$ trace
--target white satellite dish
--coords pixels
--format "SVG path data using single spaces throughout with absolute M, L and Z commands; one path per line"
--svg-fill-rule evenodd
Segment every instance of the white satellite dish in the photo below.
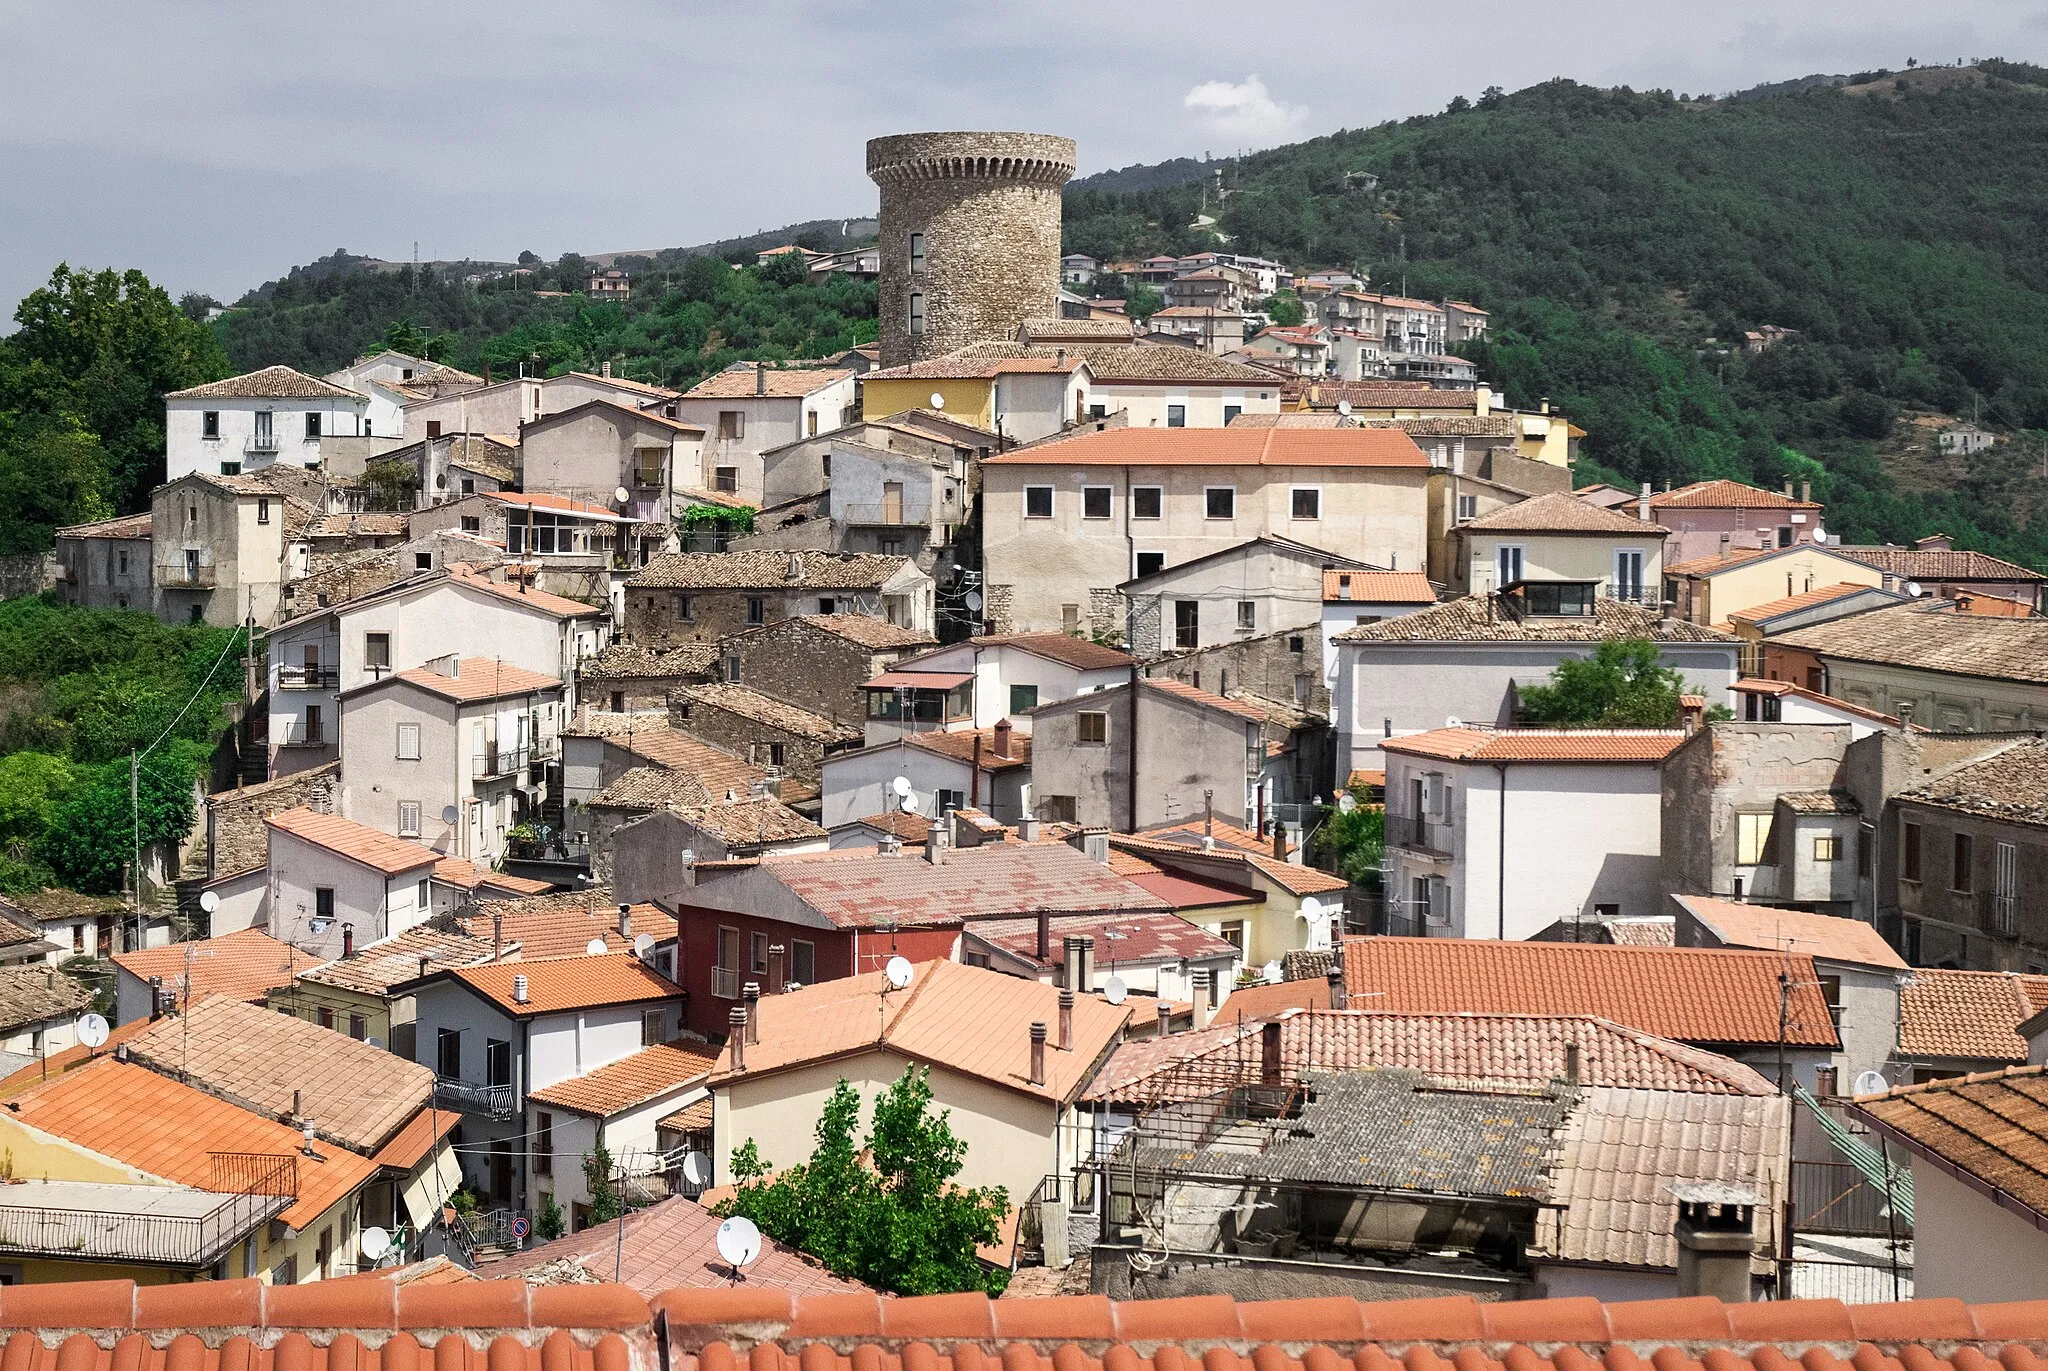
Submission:
M 1905 588 L 1908 594 L 1913 597 L 1919 597 L 1923 595 L 1923 588 L 1918 582 L 1908 582 Z
M 360 1235 L 360 1248 L 363 1256 L 374 1265 L 390 1252 L 392 1245 L 391 1235 L 383 1227 L 371 1226 L 363 1229 Z
M 1350 402 L 1341 399 L 1336 406 L 1337 413 L 1341 416 L 1349 416 L 1353 410 Z
M 894 955 L 889 958 L 884 968 L 884 973 L 890 988 L 903 989 L 909 986 L 913 978 L 913 966 L 907 959 L 899 955 Z
M 1337 800 L 1337 807 L 1341 813 L 1349 814 L 1355 811 L 1358 807 L 1357 799 L 1349 793 L 1345 793 Z
M 978 613 L 983 607 L 984 599 L 981 593 L 977 591 L 968 591 L 963 598 L 965 607 L 971 613 Z
M 1124 1002 L 1128 995 L 1128 987 L 1119 976 L 1113 975 L 1103 984 L 1103 998 L 1111 1005 L 1119 1005 Z
M 635 937 L 632 950 L 636 956 L 644 960 L 649 957 L 654 949 L 656 941 L 651 934 L 641 933 Z
M 381 1050 L 385 1047 L 384 1041 L 376 1036 L 372 1035 L 365 1039 L 366 1044 L 371 1048 Z
M 624 504 L 628 502 L 630 498 L 630 494 L 626 487 L 620 486 L 615 489 L 614 498 L 617 503 Z
M 686 1154 L 682 1163 L 682 1171 L 686 1180 L 693 1185 L 707 1185 L 711 1178 L 711 1167 L 710 1160 L 704 1153 L 693 1150 Z
M 109 1034 L 109 1025 L 106 1019 L 98 1013 L 88 1012 L 80 1017 L 76 1022 L 75 1029 L 78 1040 L 90 1049 L 95 1049 L 107 1041 Z
M 899 802 L 899 807 L 904 813 L 917 814 L 922 806 L 916 794 L 909 794 L 903 796 Z
M 719 1226 L 716 1242 L 720 1255 L 736 1272 L 754 1262 L 760 1254 L 762 1246 L 761 1234 L 753 1222 L 743 1217 L 735 1216 L 725 1219 Z
M 590 940 L 586 945 L 586 955 L 597 956 L 605 955 L 608 950 L 608 945 L 601 936 Z
M 1463 726 L 1461 718 L 1455 715 L 1451 715 L 1446 718 L 1445 727 L 1452 728 L 1459 728 Z
M 1853 1081 L 1853 1090 L 1858 1095 L 1868 1095 L 1881 1093 L 1889 1089 L 1889 1083 L 1879 1071 L 1872 1069 L 1859 1073 Z
M 452 825 L 457 822 L 459 815 L 457 808 L 453 805 L 446 805 L 443 810 L 441 817 L 444 824 Z
M 1827 540 L 1827 535 L 1825 529 L 1820 525 L 1816 524 L 1813 531 L 1814 540 L 1818 544 L 1824 545 Z
M 929 397 L 930 406 L 934 409 L 942 411 L 945 407 L 945 400 L 943 394 L 939 392 L 933 392 Z
M 217 892 L 212 890 L 208 890 L 201 893 L 199 900 L 200 907 L 206 914 L 211 914 L 217 911 L 220 905 L 220 898 Z
M 912 783 L 906 776 L 898 775 L 891 781 L 891 787 L 894 793 L 899 796 L 906 796 L 912 794 Z
M 1308 897 L 1301 900 L 1297 910 L 1297 917 L 1309 922 L 1313 922 L 1322 917 L 1325 913 L 1319 902 L 1312 897 Z
M 1282 979 L 1282 969 L 1279 961 L 1275 960 L 1267 962 L 1261 970 L 1268 983 L 1279 983 Z

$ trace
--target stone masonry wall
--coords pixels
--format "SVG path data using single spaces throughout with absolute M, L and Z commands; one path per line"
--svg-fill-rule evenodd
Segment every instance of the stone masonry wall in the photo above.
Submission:
M 899 655 L 894 653 L 880 654 L 795 618 L 738 637 L 728 647 L 728 653 L 740 659 L 740 684 L 854 727 L 861 727 L 865 717 L 865 695 L 858 686 L 879 671 L 878 658 Z

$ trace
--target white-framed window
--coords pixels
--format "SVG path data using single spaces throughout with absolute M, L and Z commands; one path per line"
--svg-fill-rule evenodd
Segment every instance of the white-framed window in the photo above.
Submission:
M 1083 518 L 1093 520 L 1109 520 L 1112 516 L 1112 488 L 1108 486 L 1084 486 L 1082 490 Z
M 1522 545 L 1500 544 L 1495 546 L 1495 559 L 1496 587 L 1504 587 L 1523 579 L 1524 555 L 1525 550 Z
M 1130 516 L 1135 519 L 1157 520 L 1163 517 L 1163 486 L 1133 486 L 1130 492 Z
M 1316 520 L 1320 518 L 1320 500 L 1321 492 L 1319 487 L 1294 487 L 1291 491 L 1290 517 L 1296 520 Z
M 1257 606 L 1254 600 L 1238 600 L 1236 607 L 1236 621 L 1238 630 L 1246 632 L 1255 632 L 1257 623 Z
M 908 253 L 909 269 L 913 272 L 923 272 L 926 268 L 926 238 L 923 232 L 914 232 L 909 235 Z
M 1637 603 L 1643 598 L 1646 560 L 1643 549 L 1623 548 L 1614 550 L 1612 598 Z
M 421 740 L 420 725 L 416 723 L 399 723 L 397 727 L 396 756 L 398 760 L 421 760 Z
M 1204 487 L 1205 517 L 1212 520 L 1229 520 L 1235 518 L 1235 488 L 1230 486 Z
M 924 292 L 914 291 L 909 294 L 908 305 L 908 332 L 913 335 L 920 335 L 925 329 L 925 305 Z
M 1024 517 L 1029 518 L 1052 518 L 1054 511 L 1054 488 L 1050 485 L 1029 485 L 1024 488 Z
M 402 837 L 415 838 L 420 837 L 421 827 L 421 804 L 416 801 L 400 801 L 397 807 L 398 817 L 398 835 Z
M 1460 494 L 1457 498 L 1456 519 L 1461 522 L 1473 520 L 1477 517 L 1477 495 Z

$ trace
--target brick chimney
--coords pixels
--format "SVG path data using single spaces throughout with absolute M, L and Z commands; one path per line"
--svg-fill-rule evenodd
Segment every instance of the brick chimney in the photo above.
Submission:
M 1047 1025 L 1042 1022 L 1033 1022 L 1030 1026 L 1030 1084 L 1042 1086 L 1047 1082 L 1045 1053 L 1048 1033 Z
M 1059 991 L 1059 1027 L 1058 1048 L 1062 1051 L 1072 1051 L 1074 1044 L 1073 1019 L 1076 994 L 1071 988 L 1064 988 Z
M 342 928 L 342 959 L 352 958 L 355 954 L 355 946 L 353 925 L 345 922 Z
M 751 1043 L 758 1043 L 758 1029 L 760 986 L 757 982 L 749 981 L 743 987 L 744 1011 L 746 1015 L 745 1031 L 747 1040 Z
M 1916 539 L 1914 544 L 1915 550 L 1926 551 L 1945 551 L 1952 550 L 1952 537 L 1944 532 Z
M 1816 1097 L 1824 1100 L 1833 1097 L 1837 1094 L 1837 1068 L 1832 1065 L 1816 1066 Z
M 996 723 L 993 730 L 993 756 L 999 760 L 1012 760 L 1012 726 L 1006 717 Z
M 1670 1190 L 1679 1207 L 1673 1233 L 1678 1247 L 1677 1293 L 1680 1298 L 1707 1296 L 1729 1303 L 1745 1303 L 1751 1299 L 1751 1260 L 1755 1245 L 1754 1218 L 1759 1198 L 1753 1190 L 1725 1183 L 1697 1182 L 1674 1184 Z
M 789 982 L 786 967 L 786 953 L 784 945 L 780 943 L 773 943 L 768 950 L 768 980 L 767 993 L 774 994 L 782 993 Z

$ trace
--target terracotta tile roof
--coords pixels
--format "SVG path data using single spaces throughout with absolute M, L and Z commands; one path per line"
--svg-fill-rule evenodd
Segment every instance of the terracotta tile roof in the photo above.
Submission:
M 306 528 L 306 536 L 314 538 L 380 537 L 405 537 L 408 526 L 408 516 L 404 514 L 370 512 L 322 515 L 311 520 Z
M 1784 550 L 1775 548 L 1732 548 L 1725 552 L 1669 564 L 1665 569 L 1667 575 L 1679 577 L 1709 576 L 1762 558 L 1774 556 Z
M 2047 580 L 2041 573 L 1982 552 L 1951 549 L 1926 549 L 1877 546 L 1839 546 L 1829 550 L 1892 575 L 1912 580 L 1935 582 L 1974 581 L 1980 580 L 2032 582 Z
M 1795 813 L 1814 815 L 1860 815 L 1863 811 L 1854 797 L 1843 791 L 1780 791 L 1776 798 Z
M 448 572 L 452 582 L 561 618 L 604 617 L 610 613 L 606 606 L 588 604 L 533 587 L 508 584 L 473 571 L 465 565 L 457 565 Z
M 652 766 L 637 766 L 626 771 L 592 797 L 588 803 L 593 807 L 626 809 L 644 812 L 659 809 L 686 809 L 708 804 L 713 797 L 706 785 L 690 772 Z
M 749 550 L 718 553 L 665 552 L 654 557 L 626 583 L 632 588 L 822 590 L 874 589 L 882 586 L 909 564 L 907 558 L 875 554 L 804 551 Z M 793 557 L 800 574 L 791 579 L 789 571 Z
M 1915 1156 L 1963 1179 L 1971 1188 L 2038 1227 L 2048 1224 L 2048 1079 L 2042 1066 L 2027 1066 L 1897 1087 L 1878 1095 L 1857 1097 L 1850 1112 Z
M 741 399 L 764 395 L 768 398 L 801 398 L 838 383 L 855 374 L 849 369 L 785 369 L 770 365 L 758 370 L 751 362 L 737 362 L 702 381 L 683 394 L 684 399 L 732 398 Z
M 574 736 L 602 736 L 609 744 L 659 767 L 690 773 L 704 784 L 708 796 L 722 795 L 728 788 L 745 794 L 754 782 L 765 778 L 766 772 L 717 746 L 671 727 L 665 722 L 652 722 L 643 716 L 586 714 L 570 732 Z
M 2048 684 L 2048 618 L 2012 619 L 1956 613 L 1949 602 L 1919 600 L 1796 630 L 1774 641 L 1827 657 L 1974 677 Z
M 503 1012 L 518 1019 L 603 1006 L 631 1004 L 674 997 L 680 988 L 629 953 L 608 953 L 602 956 L 571 956 L 539 961 L 525 956 L 522 943 L 522 959 L 452 968 L 432 973 L 433 978 L 448 977 L 463 983 L 494 1003 Z M 515 976 L 527 979 L 528 997 L 524 1003 L 513 1000 Z M 422 981 L 403 983 L 405 988 L 417 987 Z
M 679 1041 L 650 1046 L 619 1060 L 529 1094 L 528 1100 L 603 1119 L 653 1100 L 706 1076 L 716 1064 L 718 1052 L 709 1043 Z
M 195 1002 L 206 995 L 223 995 L 260 1003 L 270 991 L 290 984 L 297 973 L 318 965 L 320 960 L 269 936 L 264 930 L 252 928 L 196 942 L 179 943 L 116 954 L 113 959 L 120 968 L 143 981 L 160 976 L 166 989 L 177 991 L 180 1004 Z
M 495 924 L 506 945 L 516 944 L 524 961 L 582 957 L 589 942 L 602 936 L 611 952 L 627 952 L 638 935 L 645 932 L 661 943 L 677 937 L 677 921 L 652 903 L 635 903 L 630 910 L 631 938 L 619 937 L 617 904 L 608 885 L 597 885 L 585 889 L 524 898 L 480 901 L 477 913 L 456 920 L 468 935 L 489 945 Z
M 979 742 L 979 768 L 991 774 L 1029 767 L 1032 754 L 1031 734 L 1012 729 L 1008 743 L 1009 757 L 999 757 L 996 751 L 996 729 L 985 728 L 905 735 L 904 742 L 909 746 L 972 764 L 975 760 L 975 743 Z
M 837 742 L 857 740 L 862 731 L 737 683 L 682 684 L 674 693 L 696 705 L 717 709 L 749 721 L 814 741 Z
M 1450 600 L 1418 612 L 1352 628 L 1334 636 L 1337 642 L 1393 643 L 1398 642 L 1493 641 L 1597 642 L 1612 639 L 1645 638 L 1660 642 L 1714 643 L 1735 646 L 1740 640 L 1717 629 L 1661 616 L 1656 609 L 1604 598 L 1594 600 L 1594 615 L 1581 617 L 1518 616 L 1512 597 L 1495 593 Z
M 1714 479 L 1694 483 L 1669 491 L 1652 493 L 1651 500 L 1652 508 L 1769 508 L 1789 510 L 1817 510 L 1823 507 L 1819 502 L 1795 500 L 1778 492 L 1759 488 L 1728 479 Z
M 827 1061 L 871 1050 L 886 1050 L 1042 1099 L 1067 1100 L 1079 1095 L 1131 1016 L 1130 1005 L 1112 1006 L 1093 994 L 1078 997 L 1073 1009 L 1073 1046 L 1058 1050 L 1059 990 L 1050 984 L 942 960 L 916 964 L 909 988 L 882 995 L 888 984 L 879 970 L 761 998 L 758 1040 L 745 1045 L 745 1072 L 735 1071 L 730 1046 L 722 1052 L 710 1082 L 713 1089 L 813 1062 Z M 1046 1083 L 1030 1083 L 1030 1024 L 1047 1024 Z
M 907 814 L 894 809 L 886 812 L 849 821 L 831 831 L 837 832 L 856 827 L 872 830 L 877 837 L 891 833 L 908 845 L 922 845 L 933 823 L 929 816 Z
M 1144 687 L 1173 696 L 1190 703 L 1212 710 L 1230 714 L 1251 722 L 1265 724 L 1267 716 L 1264 711 L 1252 705 L 1203 690 L 1188 683 L 1173 679 L 1144 677 L 1140 681 Z M 1095 699 L 1129 689 L 1125 685 L 1077 699 Z
M 111 1057 L 115 1048 L 148 1029 L 152 1021 L 145 1017 L 112 1027 L 106 1042 L 96 1049 L 89 1049 L 83 1044 L 78 1044 L 31 1063 L 0 1079 L 0 1099 L 9 1098 L 31 1087 L 102 1059 Z
M 1480 532 L 1534 532 L 1615 536 L 1649 539 L 1668 537 L 1669 529 L 1589 503 L 1567 492 L 1550 492 L 1503 507 L 1459 527 Z
M 1778 696 L 1795 696 L 1821 706 L 1828 710 L 1863 718 L 1872 722 L 1898 727 L 1905 725 L 1896 717 L 1811 690 L 1791 682 L 1753 678 L 1741 678 L 1729 687 L 1731 691 Z M 1912 725 L 1913 731 L 1927 731 L 1919 725 Z
M 1112 848 L 1110 867 L 1159 898 L 1175 911 L 1234 905 L 1264 903 L 1266 896 L 1261 892 L 1238 885 L 1200 880 L 1167 871 L 1130 853 Z
M 1205 870 L 1226 871 L 1233 867 L 1259 873 L 1293 895 L 1316 895 L 1349 889 L 1346 880 L 1331 873 L 1274 857 L 1271 839 L 1221 821 L 1206 826 L 1216 842 L 1213 849 L 1202 849 L 1205 821 L 1198 819 L 1151 829 L 1132 835 L 1111 834 L 1111 845 Z M 1247 873 L 1246 884 L 1257 884 Z M 1290 850 L 1290 856 L 1298 854 L 1298 847 Z
M 1334 409 L 1339 402 L 1349 402 L 1354 410 L 1411 409 L 1475 412 L 1477 401 L 1476 390 L 1434 389 L 1425 384 L 1399 385 L 1378 381 L 1315 381 L 1302 388 L 1301 397 L 1312 409 Z
M 894 670 L 890 668 L 861 683 L 861 688 L 866 690 L 923 689 L 943 691 L 951 690 L 970 682 L 975 678 L 972 671 L 949 672 L 943 671 Z
M 1352 602 L 1435 604 L 1437 595 L 1423 572 L 1366 571 L 1333 569 L 1323 572 L 1323 599 L 1326 604 Z
M 142 513 L 59 528 L 54 535 L 60 538 L 146 539 L 151 536 L 151 513 Z
M 1042 961 L 1036 957 L 1036 918 L 977 919 L 967 924 L 965 934 L 998 948 L 1012 956 L 1040 968 L 1064 967 L 1064 937 L 1085 934 L 1094 939 L 1095 959 L 1104 968 L 1118 962 L 1149 962 L 1228 957 L 1235 953 L 1234 945 L 1169 911 L 1051 916 L 1048 920 L 1048 956 Z M 1240 903 L 1257 898 L 1250 892 L 1201 886 L 1207 904 Z M 1153 888 L 1146 877 L 1135 877 L 1133 882 L 1149 890 Z M 1153 877 L 1148 880 L 1172 882 L 1173 878 Z
M 894 625 L 869 615 L 848 613 L 844 614 L 798 616 L 792 621 L 827 633 L 858 645 L 879 649 L 927 647 L 936 641 L 928 633 Z
M 1042 632 L 978 636 L 938 651 L 949 651 L 962 647 L 1008 647 L 1084 670 L 1127 668 L 1137 663 L 1137 659 L 1121 650 L 1099 644 L 1087 638 L 1062 633 Z M 920 657 L 899 659 L 896 669 L 909 669 Z
M 421 927 L 359 947 L 352 957 L 324 962 L 299 973 L 298 979 L 367 995 L 388 996 L 391 986 L 420 977 L 424 968 L 463 965 L 490 960 L 493 950 L 488 942 L 457 933 L 442 932 Z
M 649 1299 L 663 1292 L 734 1288 L 730 1270 L 718 1254 L 716 1238 L 721 1219 L 692 1199 L 676 1196 L 625 1216 L 622 1246 L 618 1221 L 607 1222 L 481 1266 L 478 1273 L 486 1279 L 522 1278 L 529 1282 L 553 1276 L 569 1265 L 589 1273 L 586 1280 L 610 1280 L 616 1268 L 625 1286 Z M 784 1296 L 872 1295 L 863 1284 L 833 1275 L 812 1257 L 765 1237 L 759 1259 L 746 1270 L 746 1286 Z M 561 1290 L 563 1296 L 583 1294 L 583 1287 L 572 1285 Z M 536 1284 L 537 1293 L 551 1287 Z
M 1559 728 L 1499 729 L 1462 727 L 1437 729 L 1385 740 L 1383 751 L 1458 761 L 1557 763 L 1658 762 L 1687 739 L 1682 729 Z
M 1900 1056 L 2024 1063 L 2028 1057 L 2026 1041 L 2018 1034 L 2018 1026 L 2048 1006 L 2048 977 L 1996 972 L 1918 968 L 1901 990 L 1898 1050 Z
M 443 857 L 436 862 L 433 880 L 468 891 L 481 891 L 510 896 L 542 894 L 554 888 L 547 882 L 513 875 L 509 873 L 481 870 L 464 858 Z
M 700 1132 L 712 1129 L 715 1119 L 715 1099 L 707 1096 L 657 1120 L 657 1128 L 686 1133 Z
M 560 691 L 562 683 L 559 679 L 489 658 L 470 657 L 458 659 L 455 676 L 425 667 L 410 668 L 385 679 L 405 681 L 442 697 L 462 703 L 472 703 L 496 700 L 511 696 Z
M 164 394 L 166 399 L 241 398 L 295 399 L 341 399 L 360 400 L 365 398 L 356 392 L 282 365 L 275 365 L 252 372 Z
M 985 343 L 972 345 L 952 355 L 972 366 L 975 362 L 1001 364 L 1004 359 L 1027 359 L 1027 365 L 1050 370 L 1059 368 L 1059 354 L 1064 351 L 1066 368 L 1085 360 L 1096 383 L 1171 381 L 1190 383 L 1273 386 L 1272 376 L 1190 347 L 1135 341 L 1095 345 L 1071 343 L 1060 348 L 1009 343 Z
M 480 492 L 476 498 L 497 503 L 512 508 L 549 511 L 582 516 L 597 516 L 601 522 L 620 522 L 616 513 L 608 507 L 550 493 L 540 492 L 499 491 L 495 492 Z
M 265 822 L 272 829 L 392 876 L 434 866 L 441 858 L 441 854 L 418 843 L 391 836 L 354 821 L 300 807 L 270 816 Z
M 24 1124 L 173 1183 L 211 1190 L 232 1189 L 232 1177 L 222 1172 L 218 1154 L 235 1153 L 295 1160 L 296 1201 L 279 1216 L 290 1227 L 303 1228 L 375 1175 L 376 1164 L 332 1143 L 318 1140 L 310 1145 L 318 1160 L 298 1155 L 306 1145 L 299 1129 L 179 1083 L 144 1066 L 103 1058 L 15 1097 L 7 1107 Z
M 375 1153 L 432 1100 L 434 1075 L 427 1067 L 300 1018 L 220 995 L 193 1002 L 181 1015 L 166 1017 L 127 1044 L 132 1057 L 195 1088 L 270 1118 L 289 1118 L 295 1107 L 320 1136 L 361 1154 Z
M 983 465 L 1026 466 L 1095 466 L 1318 467 L 1381 468 L 1428 471 L 1429 460 L 1405 433 L 1388 429 L 1219 428 L 1213 429 L 1126 428 L 1098 429 L 984 459 Z
M 91 1006 L 94 996 L 92 988 L 85 982 L 51 966 L 0 967 L 0 1032 L 13 1033 L 55 1018 L 75 1016 Z
M 1376 1007 L 1390 1011 L 1540 1014 L 1590 1014 L 1677 1041 L 1713 1045 L 1775 1045 L 1779 1040 L 1779 974 L 1789 959 L 1785 954 L 1749 950 L 1631 947 L 1610 945 L 1380 937 L 1345 941 L 1347 990 L 1352 996 L 1381 992 Z M 1786 1042 L 1834 1048 L 1840 1043 L 1807 955 L 1794 952 L 1788 955 L 1795 979 Z
M 760 844 L 818 841 L 828 837 L 827 831 L 773 795 L 755 797 L 743 795 L 730 799 L 718 798 L 708 805 L 683 811 L 683 817 L 698 829 L 714 834 L 731 849 L 751 848 Z
M 2048 741 L 2032 738 L 2015 742 L 1929 782 L 1902 792 L 1899 799 L 1994 820 L 2048 827 Z
M 1905 971 L 1908 965 L 1870 925 L 1856 919 L 1750 904 L 1740 904 L 1703 896 L 1674 894 L 1671 898 L 1727 946 L 1770 949 L 1787 948 L 1821 959 Z
M 597 655 L 582 662 L 578 669 L 580 677 L 587 681 L 644 678 L 679 678 L 703 675 L 713 670 L 720 662 L 721 646 L 716 643 L 694 643 L 675 646 L 651 646 L 615 641 Z
M 11 1286 L 0 1301 L 0 1326 L 19 1330 L 5 1344 L 24 1370 L 108 1371 L 169 1338 L 194 1371 L 315 1371 L 344 1361 L 362 1371 L 390 1371 L 425 1362 L 456 1371 L 617 1371 L 667 1362 L 679 1371 L 781 1371 L 807 1359 L 811 1371 L 840 1371 L 932 1355 L 927 1371 L 971 1371 L 1011 1345 L 1046 1365 L 1057 1351 L 1064 1371 L 1163 1371 L 1200 1361 L 1212 1371 L 1278 1371 L 1324 1371 L 1332 1363 L 1416 1360 L 1488 1371 L 1512 1360 L 1518 1371 L 1570 1371 L 1591 1363 L 1685 1367 L 1706 1356 L 1721 1371 L 1769 1371 L 1799 1360 L 1904 1359 L 1924 1371 L 1963 1371 L 2001 1360 L 2025 1367 L 2048 1336 L 2048 1318 L 2038 1303 L 1971 1305 L 1951 1298 L 1853 1306 L 1827 1300 L 1727 1304 L 1699 1299 L 1603 1304 L 1590 1298 L 1484 1302 L 1465 1296 L 1370 1302 L 1341 1298 L 1256 1302 L 1213 1296 L 1116 1303 L 1099 1296 L 989 1299 L 977 1294 L 900 1299 L 811 1288 L 815 1266 L 736 1283 L 695 1234 L 673 1244 L 634 1242 L 634 1229 L 695 1205 L 680 1196 L 626 1218 L 626 1249 L 645 1264 L 629 1267 L 643 1283 L 674 1269 L 681 1287 L 651 1298 L 668 1331 L 668 1347 L 657 1346 L 649 1303 L 634 1286 L 539 1286 L 498 1280 L 449 1285 L 398 1281 L 386 1273 L 283 1287 L 247 1279 L 139 1288 L 127 1281 Z M 602 1224 L 550 1247 L 600 1273 L 617 1233 Z
M 891 856 L 867 848 L 763 857 L 758 868 L 823 918 L 840 928 L 866 928 L 885 918 L 904 926 L 947 926 L 965 919 L 1032 914 L 1041 907 L 1060 912 L 1162 910 L 1163 901 L 1063 843 L 1006 843 L 949 850 L 939 866 L 910 850 Z
M 1675 945 L 1675 919 L 1668 917 L 1622 917 L 1599 921 L 1610 942 L 1625 946 L 1670 947 Z
M 606 375 L 572 371 L 569 375 L 581 380 L 591 382 L 651 398 L 666 399 L 676 398 L 679 393 L 672 389 L 655 384 L 635 380 L 619 375 Z
M 59 887 L 47 887 L 37 891 L 0 895 L 0 910 L 33 922 L 70 918 L 89 918 L 128 909 L 127 901 L 119 896 L 96 896 Z
M 428 1107 L 422 1109 L 371 1158 L 378 1166 L 409 1172 L 428 1156 L 461 1122 L 461 1114 L 457 1111 L 434 1108 L 430 1102 Z
M 1853 595 L 1870 591 L 1873 587 L 1851 583 L 1837 583 L 1730 612 L 1727 617 L 1732 621 L 1761 624 L 1773 618 Z

